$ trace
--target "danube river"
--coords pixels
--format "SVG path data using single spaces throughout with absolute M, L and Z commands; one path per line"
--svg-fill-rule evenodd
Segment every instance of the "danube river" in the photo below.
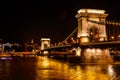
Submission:
M 37 57 L 17 57 L 11 58 L 13 57 L 5 58 L 1 58 L 0 61 L 0 80 L 120 80 L 120 66 L 119 62 L 118 62 L 114 64 L 96 64 L 92 64 L 70 63 L 66 61 L 53 59 L 51 58 L 43 57 L 39 56 L 35 56 Z

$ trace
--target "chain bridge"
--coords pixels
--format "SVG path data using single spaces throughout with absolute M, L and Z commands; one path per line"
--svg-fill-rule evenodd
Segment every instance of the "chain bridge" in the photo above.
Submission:
M 48 54 L 49 56 L 62 55 L 70 55 L 79 56 L 80 60 L 81 58 L 83 62 L 89 62 L 94 59 L 95 62 L 99 62 L 106 61 L 110 62 L 112 61 L 110 53 L 111 50 L 116 49 L 120 50 L 120 23 L 115 21 L 109 20 L 107 20 L 107 18 L 108 14 L 104 12 L 106 11 L 105 10 L 95 9 L 80 9 L 79 11 L 78 9 L 78 14 L 74 16 L 76 17 L 78 21 L 78 25 L 68 37 L 61 42 L 58 42 L 60 43 L 54 45 L 50 45 L 50 40 L 51 39 L 46 40 L 46 42 L 42 40 L 42 46 L 41 44 L 42 49 L 41 50 L 41 54 Z M 48 45 L 48 47 L 46 43 L 49 43 Z

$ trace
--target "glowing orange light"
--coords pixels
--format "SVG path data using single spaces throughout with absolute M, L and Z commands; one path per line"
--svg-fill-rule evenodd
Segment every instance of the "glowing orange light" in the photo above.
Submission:
M 89 13 L 93 13 L 104 14 L 105 10 L 92 9 L 82 9 L 78 10 L 78 13 L 87 13 L 85 12 Z

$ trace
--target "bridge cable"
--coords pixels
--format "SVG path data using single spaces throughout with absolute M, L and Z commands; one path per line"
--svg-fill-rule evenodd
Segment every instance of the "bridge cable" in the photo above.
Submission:
M 98 21 L 90 20 L 88 19 L 89 22 L 100 24 L 106 24 L 113 25 L 120 26 L 120 22 L 108 21 Z
M 120 22 L 108 21 L 100 21 L 90 20 L 88 19 L 89 22 L 100 24 L 104 24 L 115 25 L 120 26 Z M 73 31 L 66 39 L 62 41 L 59 45 L 64 43 L 66 41 L 72 36 L 73 36 L 73 35 L 78 29 L 78 27 L 76 27 Z
M 78 27 L 76 27 L 70 35 L 64 40 L 59 44 L 62 44 L 66 41 L 72 36 L 73 36 L 73 35 L 78 29 Z

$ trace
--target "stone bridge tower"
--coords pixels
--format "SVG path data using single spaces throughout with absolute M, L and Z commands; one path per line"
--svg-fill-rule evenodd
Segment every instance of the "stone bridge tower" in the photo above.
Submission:
M 107 18 L 108 14 L 105 14 L 105 10 L 91 9 L 80 9 L 79 11 L 78 9 L 78 14 L 75 16 L 78 20 L 78 32 L 77 36 L 80 42 L 92 42 L 101 41 L 105 41 L 107 40 L 106 27 L 104 23 L 106 20 L 106 16 Z
M 47 48 L 51 47 L 50 46 L 50 38 L 41 38 L 41 50 Z

